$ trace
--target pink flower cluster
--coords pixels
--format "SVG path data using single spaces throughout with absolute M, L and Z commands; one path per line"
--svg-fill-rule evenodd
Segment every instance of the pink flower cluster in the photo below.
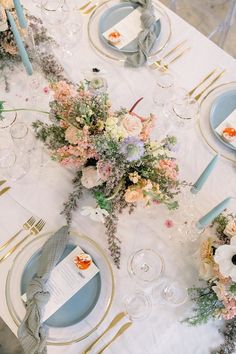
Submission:
M 162 170 L 167 178 L 172 179 L 170 180 L 176 181 L 178 176 L 178 167 L 176 161 L 172 159 L 164 159 L 159 161 L 156 167 L 160 170 Z
M 226 297 L 223 301 L 225 308 L 222 312 L 223 317 L 225 320 L 229 320 L 235 317 L 236 315 L 236 299 L 232 298 L 228 298 Z

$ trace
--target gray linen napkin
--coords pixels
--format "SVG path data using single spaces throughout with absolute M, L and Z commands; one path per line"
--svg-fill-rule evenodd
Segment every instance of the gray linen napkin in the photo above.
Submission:
M 141 22 L 144 29 L 139 33 L 138 38 L 138 52 L 126 57 L 125 66 L 140 67 L 146 62 L 151 50 L 155 43 L 158 33 L 158 29 L 155 16 L 154 15 L 154 9 L 151 0 L 128 0 L 138 4 L 143 7 L 141 17 Z
M 32 354 L 47 353 L 46 343 L 47 337 L 47 331 L 46 326 L 41 323 L 42 313 L 43 310 L 50 297 L 50 293 L 46 291 L 46 287 L 45 286 L 52 270 L 60 259 L 65 249 L 68 239 L 68 226 L 63 226 L 53 235 L 46 241 L 43 247 L 39 262 L 39 267 L 36 276 L 31 281 L 28 287 L 27 292 L 26 314 L 18 330 L 18 338 L 26 354 Z

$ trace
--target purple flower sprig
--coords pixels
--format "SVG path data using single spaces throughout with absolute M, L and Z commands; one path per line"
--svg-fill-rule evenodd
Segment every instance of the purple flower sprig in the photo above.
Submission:
M 120 153 L 124 155 L 127 160 L 127 161 L 131 162 L 139 160 L 144 154 L 145 150 L 144 148 L 144 144 L 139 138 L 133 137 L 129 137 L 125 139 L 124 140 L 120 147 Z

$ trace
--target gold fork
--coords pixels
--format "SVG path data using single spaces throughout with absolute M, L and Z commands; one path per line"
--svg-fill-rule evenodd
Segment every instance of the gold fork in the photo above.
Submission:
M 3 188 L 0 192 L 0 196 L 1 196 L 9 190 L 10 190 L 11 187 L 7 187 Z
M 0 186 L 1 186 L 8 181 L 4 180 L 0 180 Z
M 165 59 L 173 53 L 184 44 L 188 41 L 186 40 L 184 40 L 184 41 L 180 43 L 172 49 L 159 60 L 156 61 L 150 65 L 150 68 L 155 69 L 160 67 L 162 63 L 163 59 Z
M 87 10 L 82 13 L 85 15 L 87 15 L 91 13 L 98 5 L 98 3 L 97 3 L 91 7 Z
M 16 249 L 32 235 L 37 235 L 43 228 L 45 224 L 45 220 L 44 222 L 41 218 L 36 225 L 31 228 L 30 233 L 26 236 L 14 246 L 3 256 L 0 259 L 0 263 L 8 258 Z
M 83 11 L 87 6 L 91 4 L 91 1 L 88 1 L 86 4 L 79 8 L 78 9 L 79 11 Z
M 113 338 L 98 352 L 98 354 L 102 354 L 107 347 L 109 346 L 120 336 L 132 325 L 132 322 L 128 322 L 121 326 L 121 327 L 117 332 Z
M 117 314 L 106 329 L 102 333 L 90 346 L 88 346 L 82 354 L 87 354 L 102 337 L 111 329 L 123 318 L 127 315 L 126 314 L 125 312 L 120 312 L 122 313 Z
M 217 68 L 216 68 L 212 71 L 197 84 L 192 90 L 188 92 L 189 97 L 190 96 L 204 83 L 216 72 Z
M 224 74 L 226 70 L 222 70 L 207 86 L 197 95 L 194 98 L 197 102 L 200 98 L 208 88 L 209 88 Z
M 15 234 L 6 242 L 0 247 L 0 251 L 1 251 L 7 247 L 21 232 L 25 230 L 29 230 L 34 224 L 36 220 L 35 219 L 33 216 L 31 217 L 23 224 L 21 229 Z
M 171 64 L 181 57 L 186 51 L 190 50 L 190 47 L 187 48 L 183 50 L 183 51 L 170 61 L 166 64 L 160 66 L 159 69 L 164 71 L 168 70 L 170 64 Z

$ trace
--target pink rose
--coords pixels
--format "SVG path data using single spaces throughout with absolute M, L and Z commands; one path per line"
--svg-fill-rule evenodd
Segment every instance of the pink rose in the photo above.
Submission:
M 126 132 L 127 132 L 128 136 L 139 136 L 139 135 L 141 132 L 143 127 L 141 122 L 139 118 L 135 116 L 129 115 L 131 114 L 126 114 L 121 123 Z

